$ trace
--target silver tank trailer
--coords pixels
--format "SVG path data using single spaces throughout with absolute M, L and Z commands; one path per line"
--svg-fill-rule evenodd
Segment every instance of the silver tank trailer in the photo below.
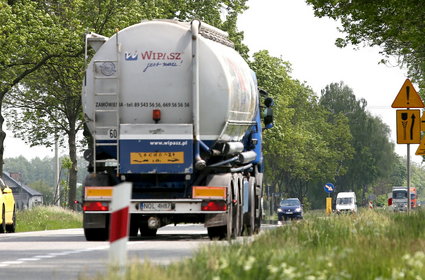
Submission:
M 82 98 L 84 111 L 89 129 L 94 133 L 94 119 L 96 123 L 96 140 L 109 139 L 111 133 L 109 127 L 113 126 L 114 116 L 98 113 L 102 111 L 115 110 L 119 104 L 119 125 L 132 128 L 141 125 L 154 125 L 153 110 L 159 109 L 161 113 L 159 124 L 180 125 L 193 123 L 193 94 L 192 35 L 190 24 L 173 21 L 157 21 L 140 23 L 121 30 L 110 38 L 104 38 L 104 43 L 99 46 L 87 69 Z M 219 42 L 199 36 L 198 41 L 199 73 L 199 138 L 210 143 L 217 142 L 240 141 L 248 126 L 252 124 L 258 100 L 258 93 L 252 72 L 245 61 L 234 49 Z M 199 30 L 202 35 L 203 24 Z M 215 33 L 217 38 L 223 34 Z M 213 29 L 210 33 L 214 36 Z

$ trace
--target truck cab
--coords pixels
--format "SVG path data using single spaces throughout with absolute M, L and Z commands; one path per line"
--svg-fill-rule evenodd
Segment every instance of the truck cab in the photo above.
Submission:
M 399 186 L 397 186 L 392 188 L 392 206 L 394 211 L 407 211 L 408 205 L 408 196 L 407 187 Z M 411 204 L 412 208 L 416 207 L 416 188 L 410 188 L 411 200 Z

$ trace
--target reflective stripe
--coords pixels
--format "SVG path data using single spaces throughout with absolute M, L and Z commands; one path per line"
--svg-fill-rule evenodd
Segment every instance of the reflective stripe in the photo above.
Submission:
M 115 242 L 115 241 L 128 236 L 128 222 L 129 208 L 128 206 L 126 207 L 114 212 L 112 212 L 111 217 L 110 242 Z

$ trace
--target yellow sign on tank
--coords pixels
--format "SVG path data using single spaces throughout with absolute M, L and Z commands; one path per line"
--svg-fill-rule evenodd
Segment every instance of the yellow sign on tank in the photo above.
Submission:
M 134 153 L 130 153 L 130 163 L 133 164 L 180 164 L 184 163 L 184 152 L 132 152 Z

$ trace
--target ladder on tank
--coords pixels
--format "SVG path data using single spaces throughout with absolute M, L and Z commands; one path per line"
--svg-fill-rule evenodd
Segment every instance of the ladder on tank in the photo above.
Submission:
M 112 166 L 116 166 L 118 175 L 119 171 L 119 157 L 120 113 L 120 86 L 119 51 L 118 40 L 117 43 L 116 60 L 95 60 L 93 65 L 94 77 L 94 88 L 93 86 L 95 100 L 93 124 L 94 128 L 93 139 L 93 157 L 94 173 L 97 173 L 97 165 L 102 164 Z M 116 150 L 116 158 L 107 158 L 97 159 L 97 152 L 99 147 L 109 147 Z M 109 90 L 104 90 L 105 86 Z

